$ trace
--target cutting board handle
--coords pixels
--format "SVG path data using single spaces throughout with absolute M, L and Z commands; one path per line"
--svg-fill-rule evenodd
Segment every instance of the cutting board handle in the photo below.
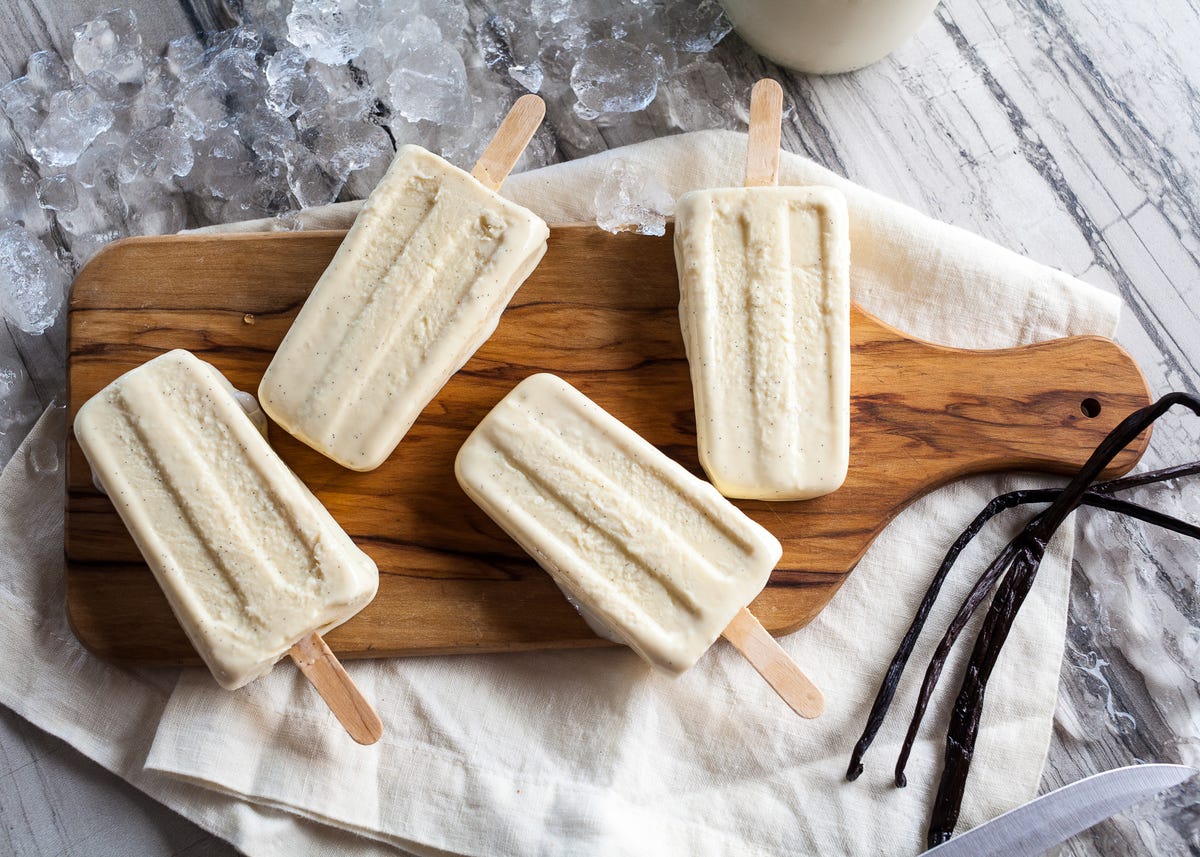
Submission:
M 855 363 L 870 349 L 873 393 L 854 395 L 852 426 L 892 436 L 890 441 L 874 449 L 893 448 L 895 467 L 921 469 L 910 478 L 901 479 L 910 498 L 952 479 L 972 473 L 1028 469 L 1073 472 L 1097 445 L 1099 424 L 1115 422 L 1150 399 L 1146 381 L 1132 357 L 1113 341 L 1097 336 L 1080 336 L 994 351 L 963 350 L 915 340 L 855 307 L 861 317 L 853 322 Z M 1126 471 L 1132 462 L 1127 455 L 1114 462 L 1111 471 Z

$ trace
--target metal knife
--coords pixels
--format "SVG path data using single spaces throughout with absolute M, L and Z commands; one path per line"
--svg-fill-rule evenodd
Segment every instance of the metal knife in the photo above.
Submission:
M 1075 835 L 1137 803 L 1186 780 L 1200 772 L 1188 766 L 1164 764 L 1147 764 L 1120 768 L 1097 774 L 1060 788 L 1012 810 L 923 853 L 920 857 L 1035 857 Z

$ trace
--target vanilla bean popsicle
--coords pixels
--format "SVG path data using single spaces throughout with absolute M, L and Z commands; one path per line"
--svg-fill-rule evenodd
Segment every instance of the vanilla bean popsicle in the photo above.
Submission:
M 375 595 L 379 576 L 374 562 L 358 549 L 324 507 L 272 449 L 235 398 L 233 387 L 217 369 L 184 350 L 173 350 L 123 374 L 86 402 L 75 417 L 74 431 L 92 469 L 131 534 L 192 644 L 223 687 L 234 690 L 262 675 L 302 640 L 340 625 L 363 608 Z
M 515 106 L 488 151 L 508 141 L 506 166 L 490 170 L 487 151 L 472 175 L 417 146 L 403 146 L 300 311 L 262 379 L 258 395 L 267 414 L 295 437 L 342 465 L 360 472 L 378 467 L 395 448 L 426 405 L 493 332 L 508 301 L 544 255 L 549 232 L 545 223 L 530 211 L 499 196 L 496 191 L 540 121 L 545 106 L 534 96 L 526 96 Z
M 776 187 L 781 95 L 774 80 L 757 84 L 752 98 L 747 187 L 700 190 L 684 194 L 677 203 L 674 243 L 680 287 L 680 321 L 692 380 L 699 456 L 706 473 L 721 492 L 730 497 L 775 500 L 804 500 L 837 490 L 846 476 L 849 453 L 849 244 L 846 202 L 839 190 L 825 187 Z M 765 110 L 772 94 L 779 100 Z
M 849 322 L 847 214 L 842 194 L 831 188 L 761 188 L 708 189 L 685 194 L 677 204 L 675 244 L 680 283 L 680 317 L 693 387 L 699 453 L 704 469 L 721 492 L 729 497 L 790 500 L 810 498 L 836 490 L 844 480 L 849 460 Z
M 560 378 L 540 373 L 521 381 L 480 423 L 457 453 L 456 475 L 463 490 L 552 576 L 590 622 L 598 623 L 653 664 L 674 674 L 690 668 L 766 583 L 782 552 L 779 541 L 720 495 L 711 485 L 696 477 Z

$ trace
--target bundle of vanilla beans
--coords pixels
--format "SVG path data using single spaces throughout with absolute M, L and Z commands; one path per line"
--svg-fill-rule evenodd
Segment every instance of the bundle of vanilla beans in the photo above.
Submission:
M 1124 419 L 1104 440 L 1066 487 L 1016 491 L 994 498 L 952 545 L 931 583 L 885 675 L 863 733 L 853 751 L 846 778 L 853 781 L 863 772 L 862 757 L 875 737 L 887 713 L 903 671 L 945 579 L 960 553 L 995 515 L 1022 504 L 1049 503 L 1048 507 L 1035 515 L 988 566 L 962 604 L 931 658 L 895 769 L 896 786 L 906 785 L 904 770 L 918 730 L 951 648 L 980 605 L 996 590 L 983 625 L 977 637 L 950 717 L 942 774 L 926 837 L 929 848 L 950 839 L 959 815 L 978 730 L 989 677 L 1020 608 L 1030 590 L 1049 541 L 1068 515 L 1083 504 L 1126 515 L 1200 540 L 1200 527 L 1113 496 L 1123 491 L 1200 472 L 1200 461 L 1102 482 L 1095 481 L 1112 459 L 1167 411 L 1178 404 L 1200 416 L 1200 397 L 1173 392 Z

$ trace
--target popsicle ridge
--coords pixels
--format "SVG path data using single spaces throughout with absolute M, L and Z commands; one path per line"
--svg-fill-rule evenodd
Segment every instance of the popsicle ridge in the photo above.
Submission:
M 204 435 L 206 426 L 213 425 L 210 401 L 204 398 L 181 394 L 185 407 L 203 415 L 204 424 L 185 426 L 179 417 L 165 415 L 155 421 L 151 431 L 135 415 L 151 398 L 163 395 L 162 389 L 141 389 L 154 381 L 143 376 L 134 378 L 114 395 L 122 407 L 125 427 L 139 442 L 145 456 L 131 458 L 139 472 L 134 480 L 147 486 L 150 502 L 178 510 L 180 530 L 170 533 L 171 544 L 191 544 L 197 553 L 206 556 L 221 578 L 209 580 L 205 600 L 194 603 L 191 608 L 208 621 L 224 625 L 219 617 L 235 612 L 251 621 L 256 632 L 265 626 L 266 620 L 239 580 L 248 568 L 266 569 L 279 578 L 277 571 L 250 536 L 242 516 L 219 480 L 196 478 L 205 458 L 211 467 L 225 471 L 227 462 L 209 454 L 212 446 Z M 227 548 L 232 542 L 248 545 L 248 551 L 232 552 Z M 260 494 L 258 484 L 249 491 Z M 187 490 L 181 483 L 186 480 L 191 483 Z M 243 637 L 234 627 L 228 631 Z
M 736 394 L 748 393 L 755 431 L 746 438 L 757 444 L 762 454 L 776 464 L 787 461 L 789 446 L 807 444 L 799 416 L 804 409 L 796 388 L 801 373 L 780 368 L 803 365 L 802 346 L 797 336 L 795 306 L 797 289 L 781 287 L 794 277 L 787 211 L 775 208 L 765 217 L 750 217 L 745 210 L 737 211 L 737 219 L 745 234 L 746 251 L 743 270 L 717 274 L 717 284 L 723 284 L 729 305 L 743 300 L 746 305 L 730 317 L 741 317 L 746 321 L 741 342 L 748 343 L 744 367 L 738 374 L 747 379 L 747 387 Z M 729 338 L 723 343 L 728 353 L 734 353 L 736 338 Z M 740 282 L 745 284 L 740 290 L 733 285 Z
M 416 170 L 404 183 L 393 186 L 381 186 L 375 196 L 367 199 L 356 220 L 364 222 L 364 228 L 356 232 L 353 239 L 357 246 L 359 272 L 357 278 L 363 283 L 382 283 L 390 279 L 397 263 L 415 232 L 427 223 L 431 212 L 438 202 L 440 188 L 437 178 Z M 390 231 L 386 234 L 367 227 L 385 222 Z
M 344 329 L 344 337 L 330 353 L 322 375 L 301 407 L 304 420 L 325 444 L 332 444 L 347 423 L 360 433 L 370 433 L 384 415 L 377 409 L 338 407 L 341 401 L 363 401 L 363 390 L 373 386 L 394 395 L 412 381 L 427 352 L 437 347 L 442 337 L 454 335 L 446 331 L 461 318 L 479 276 L 487 276 L 490 261 L 503 244 L 495 213 L 485 212 L 476 220 L 460 224 L 440 201 L 441 193 L 398 252 L 382 278 L 360 280 L 371 295 Z M 438 276 L 440 267 L 449 266 L 456 259 L 467 270 L 451 282 Z M 421 348 L 381 348 L 377 344 L 395 342 L 414 344 Z M 434 248 L 427 257 L 421 249 Z
M 616 479 L 607 478 L 599 468 L 571 454 L 571 449 L 540 425 L 524 433 L 507 426 L 495 425 L 488 435 L 516 477 L 523 478 L 557 511 L 565 511 L 580 523 L 601 521 L 601 526 L 568 530 L 576 536 L 576 559 L 600 556 L 617 560 L 623 583 L 643 589 L 653 580 L 680 611 L 697 616 L 703 611 L 686 581 L 681 581 L 669 571 L 684 565 L 699 575 L 714 580 L 726 576 L 664 524 L 659 515 L 645 512 Z M 638 573 L 629 573 L 632 565 Z

